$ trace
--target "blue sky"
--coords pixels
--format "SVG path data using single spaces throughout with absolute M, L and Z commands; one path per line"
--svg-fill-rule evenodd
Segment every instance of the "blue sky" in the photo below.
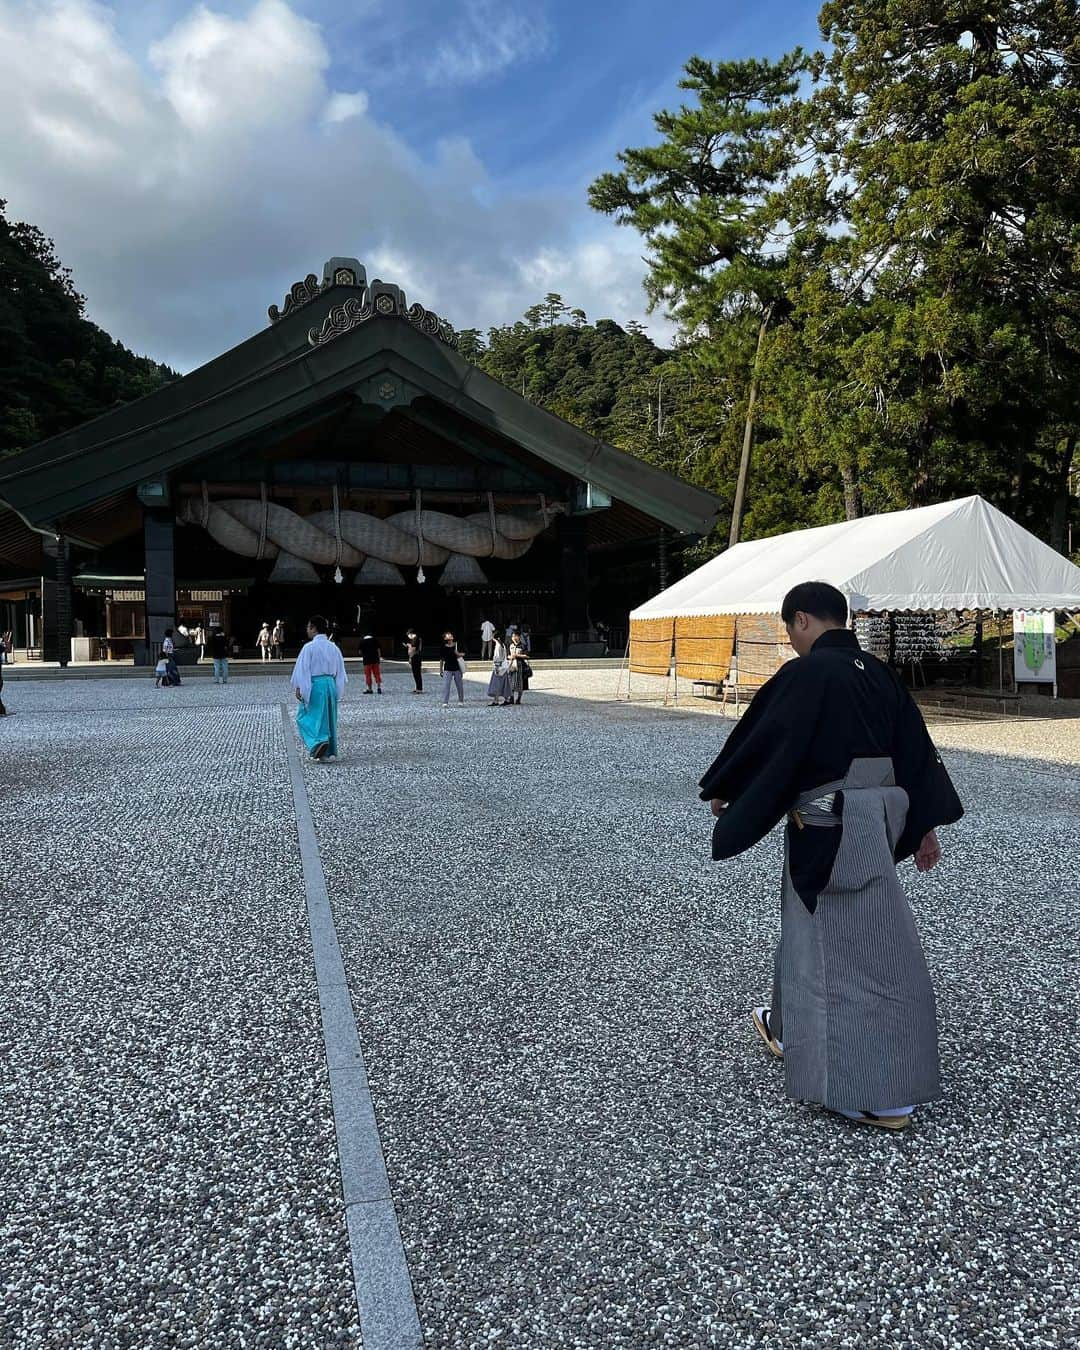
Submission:
M 550 288 L 596 317 L 643 318 L 659 339 L 671 334 L 661 315 L 645 316 L 640 240 L 588 210 L 584 189 L 597 174 L 614 166 L 617 149 L 652 139 L 651 112 L 679 101 L 679 68 L 692 53 L 719 59 L 770 55 L 817 43 L 816 0 L 719 1 L 419 0 L 161 0 L 147 4 L 122 0 L 0 0 L 0 116 L 12 131 L 0 144 L 0 191 L 13 215 L 33 220 L 52 234 L 89 300 L 92 316 L 127 344 L 187 369 L 252 333 L 289 284 L 333 254 L 353 254 L 461 327 L 511 321 Z

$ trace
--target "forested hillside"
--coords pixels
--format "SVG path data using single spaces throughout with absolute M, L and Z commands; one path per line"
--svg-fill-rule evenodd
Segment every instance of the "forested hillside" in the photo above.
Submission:
M 70 272 L 59 262 L 52 242 L 33 225 L 7 220 L 6 203 L 0 200 L 0 455 L 67 429 L 104 412 L 117 403 L 137 398 L 175 377 L 174 372 L 152 360 L 135 355 L 84 317 L 85 299 L 76 291 Z

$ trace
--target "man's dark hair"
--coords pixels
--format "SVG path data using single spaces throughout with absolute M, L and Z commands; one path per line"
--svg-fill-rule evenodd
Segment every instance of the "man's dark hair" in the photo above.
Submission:
M 843 593 L 829 583 L 818 581 L 810 581 L 796 585 L 786 595 L 782 603 L 781 616 L 785 624 L 791 624 L 796 613 L 800 611 L 826 622 L 844 626 L 848 618 L 848 603 Z
M 321 615 L 312 615 L 308 621 L 309 625 L 315 629 L 317 633 L 327 634 L 328 628 L 328 621 Z
M 172 627 L 169 627 L 164 630 L 164 637 L 171 637 L 174 631 Z

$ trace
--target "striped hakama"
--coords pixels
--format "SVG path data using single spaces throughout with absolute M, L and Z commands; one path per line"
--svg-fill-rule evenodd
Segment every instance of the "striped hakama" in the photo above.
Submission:
M 836 1110 L 881 1113 L 941 1097 L 934 993 L 910 906 L 896 874 L 894 851 L 908 814 L 908 793 L 896 786 L 891 758 L 854 759 L 846 778 L 801 794 L 796 808 L 806 830 L 842 830 L 832 869 L 811 910 L 792 883 L 791 869 L 792 825 L 788 825 L 782 900 L 782 934 L 775 961 L 776 976 L 769 1024 L 783 1044 L 787 1095 Z M 814 806 L 814 800 L 842 791 L 842 815 Z

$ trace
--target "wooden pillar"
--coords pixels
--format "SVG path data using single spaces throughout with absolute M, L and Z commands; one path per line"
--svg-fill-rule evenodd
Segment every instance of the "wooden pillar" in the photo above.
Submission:
M 43 537 L 42 605 L 42 628 L 41 637 L 42 657 L 45 662 L 57 661 L 63 669 L 69 664 L 71 656 L 72 616 L 72 598 L 69 542 L 63 534 Z
M 571 632 L 589 630 L 588 597 L 588 561 L 585 539 L 585 517 L 572 515 L 559 517 L 558 530 L 560 554 L 560 624 L 564 652 L 569 644 Z
M 665 531 L 661 531 L 658 547 L 658 590 L 662 592 L 668 588 L 669 566 L 668 539 Z
M 144 507 L 146 637 L 142 659 L 143 664 L 151 665 L 156 662 L 165 629 L 175 625 L 176 601 L 174 559 L 174 517 L 172 511 Z

